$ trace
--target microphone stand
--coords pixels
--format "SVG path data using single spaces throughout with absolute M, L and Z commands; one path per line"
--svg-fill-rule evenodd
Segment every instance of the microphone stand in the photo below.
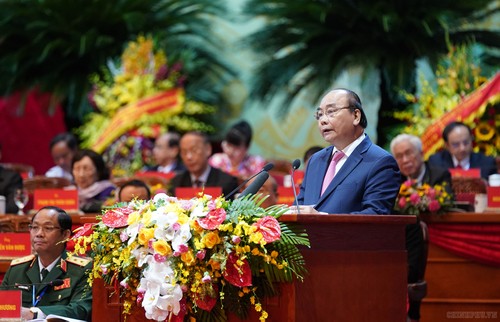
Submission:
M 295 159 L 292 164 L 292 170 L 291 175 L 292 187 L 294 195 L 294 198 L 295 204 L 297 208 L 297 212 L 300 216 L 300 208 L 298 204 L 296 188 L 294 180 L 294 174 L 295 170 L 299 168 L 301 163 L 299 159 Z
M 263 172 L 267 172 L 268 171 L 274 167 L 274 164 L 272 163 L 267 163 L 260 171 L 251 176 L 245 180 L 237 187 L 226 196 L 225 195 L 225 199 L 228 199 L 241 189 L 242 187 L 252 179 Z

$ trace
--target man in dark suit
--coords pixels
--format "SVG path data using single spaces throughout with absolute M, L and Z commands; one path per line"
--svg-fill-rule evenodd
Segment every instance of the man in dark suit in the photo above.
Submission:
M 6 201 L 5 213 L 18 213 L 18 208 L 15 203 L 14 198 L 16 190 L 23 188 L 23 181 L 21 176 L 16 172 L 5 168 L 0 165 L 0 195 L 5 197 Z M 2 148 L 0 143 L 0 161 L 1 159 Z
M 48 206 L 41 209 L 34 215 L 29 227 L 32 246 L 36 254 L 13 260 L 2 282 L 1 289 L 9 289 L 17 283 L 24 286 L 15 288 L 22 290 L 22 318 L 27 320 L 43 318 L 48 315 L 53 314 L 83 320 L 89 320 L 92 306 L 92 291 L 87 281 L 89 272 L 93 268 L 90 260 L 74 256 L 69 258 L 65 250 L 66 246 L 63 241 L 70 237 L 72 222 L 71 217 L 63 210 L 57 207 Z M 59 280 L 59 285 L 48 285 L 51 281 Z
M 212 153 L 212 148 L 208 136 L 200 132 L 188 132 L 181 137 L 180 144 L 180 154 L 186 170 L 181 172 L 172 179 L 171 184 L 170 194 L 175 195 L 175 187 L 221 187 L 224 195 L 228 195 L 232 191 L 237 188 L 238 184 L 237 178 L 230 175 L 216 168 L 211 167 L 207 162 Z
M 156 165 L 145 169 L 148 171 L 152 171 L 166 173 L 178 173 L 186 169 L 180 161 L 179 156 L 179 146 L 180 134 L 173 132 L 168 132 L 161 135 L 155 140 L 155 144 L 153 150 L 153 155 Z
M 452 122 L 443 129 L 442 137 L 445 143 L 446 150 L 438 152 L 430 156 L 428 162 L 432 165 L 448 169 L 453 168 L 460 168 L 466 170 L 474 168 L 479 168 L 481 171 L 481 177 L 487 180 L 489 175 L 497 173 L 497 167 L 495 159 L 480 153 L 473 152 L 473 137 L 471 129 L 468 126 L 461 122 Z
M 367 125 L 367 120 L 359 98 L 357 94 L 347 89 L 335 89 L 328 92 L 322 99 L 320 105 L 315 114 L 321 134 L 330 146 L 314 154 L 309 161 L 298 197 L 298 205 L 313 205 L 316 210 L 333 214 L 355 213 L 362 214 L 391 214 L 393 206 L 399 190 L 400 174 L 396 161 L 387 151 L 372 143 L 364 131 Z
M 434 167 L 424 162 L 424 157 L 421 140 L 417 136 L 406 134 L 400 134 L 391 141 L 390 148 L 397 162 L 403 176 L 403 180 L 416 180 L 418 184 L 426 184 L 433 185 L 446 183 L 445 189 L 451 194 L 451 176 L 448 170 L 443 168 Z M 423 280 L 424 272 L 422 263 L 426 261 L 424 249 L 424 242 L 421 227 L 418 219 L 416 224 L 411 224 L 406 226 L 406 245 L 408 260 L 408 283 L 417 283 Z M 410 299 L 408 315 L 410 321 L 418 321 L 420 318 L 420 300 Z

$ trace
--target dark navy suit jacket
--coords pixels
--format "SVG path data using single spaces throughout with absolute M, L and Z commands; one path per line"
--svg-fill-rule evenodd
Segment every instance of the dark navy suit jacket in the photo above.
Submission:
M 497 173 L 497 169 L 496 160 L 492 157 L 486 156 L 481 153 L 471 153 L 470 158 L 470 168 L 481 168 L 481 177 L 487 180 L 489 175 Z M 429 157 L 428 161 L 430 165 L 436 166 L 448 169 L 456 167 L 454 166 L 451 154 L 447 150 L 443 150 L 434 154 Z
M 225 197 L 231 192 L 238 187 L 238 182 L 237 178 L 226 173 L 216 168 L 211 167 L 211 169 L 206 182 L 205 181 L 205 186 L 210 187 L 221 187 L 223 193 Z M 184 170 L 184 171 L 178 174 L 172 179 L 171 184 L 170 194 L 175 196 L 175 187 L 192 187 L 192 184 L 190 174 L 188 170 Z
M 333 146 L 328 147 L 314 154 L 309 161 L 297 200 L 299 205 L 313 205 L 318 211 L 336 214 L 356 213 L 363 214 L 391 214 L 401 183 L 401 175 L 397 164 L 393 156 L 380 147 L 372 143 L 367 135 L 361 143 L 351 154 L 337 173 L 323 195 L 320 196 L 322 184 L 332 153 Z

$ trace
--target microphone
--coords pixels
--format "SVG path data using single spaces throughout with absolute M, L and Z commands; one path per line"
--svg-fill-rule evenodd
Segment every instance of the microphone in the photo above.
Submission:
M 267 163 L 261 170 L 245 180 L 236 188 L 232 191 L 226 196 L 224 197 L 227 199 L 232 196 L 242 188 L 240 187 L 242 187 L 252 179 L 261 173 L 266 172 L 267 172 L 273 168 L 275 164 L 271 163 Z
M 52 287 L 59 286 L 64 284 L 64 281 L 60 279 L 57 279 L 49 282 L 39 283 L 16 283 L 12 285 L 6 285 L 2 286 L 2 288 L 9 289 L 16 288 L 25 290 L 29 290 L 31 287 L 36 286 Z
M 241 198 L 247 195 L 252 194 L 256 194 L 263 185 L 268 178 L 269 178 L 269 174 L 268 172 L 263 170 L 264 171 L 261 171 L 253 182 L 240 194 L 238 198 Z
M 295 200 L 295 204 L 297 208 L 297 212 L 300 216 L 300 211 L 298 203 L 297 196 L 296 188 L 294 180 L 294 173 L 300 166 L 301 162 L 299 159 L 295 159 L 292 164 L 292 170 L 291 175 L 292 187 L 294 195 Z

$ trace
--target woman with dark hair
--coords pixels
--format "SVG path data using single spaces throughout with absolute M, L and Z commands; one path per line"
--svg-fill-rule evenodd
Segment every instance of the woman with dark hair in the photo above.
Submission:
M 76 152 L 72 162 L 72 172 L 79 196 L 79 204 L 80 210 L 87 213 L 100 212 L 102 205 L 108 198 L 112 196 L 115 186 L 109 181 L 110 173 L 102 157 L 102 156 L 91 150 L 86 149 Z
M 260 171 L 266 163 L 264 159 L 259 156 L 249 155 L 248 152 L 252 137 L 252 130 L 250 124 L 245 121 L 240 121 L 230 128 L 221 144 L 223 153 L 214 154 L 209 160 L 209 164 L 213 167 L 218 168 L 223 171 L 238 177 L 245 178 L 250 176 Z

